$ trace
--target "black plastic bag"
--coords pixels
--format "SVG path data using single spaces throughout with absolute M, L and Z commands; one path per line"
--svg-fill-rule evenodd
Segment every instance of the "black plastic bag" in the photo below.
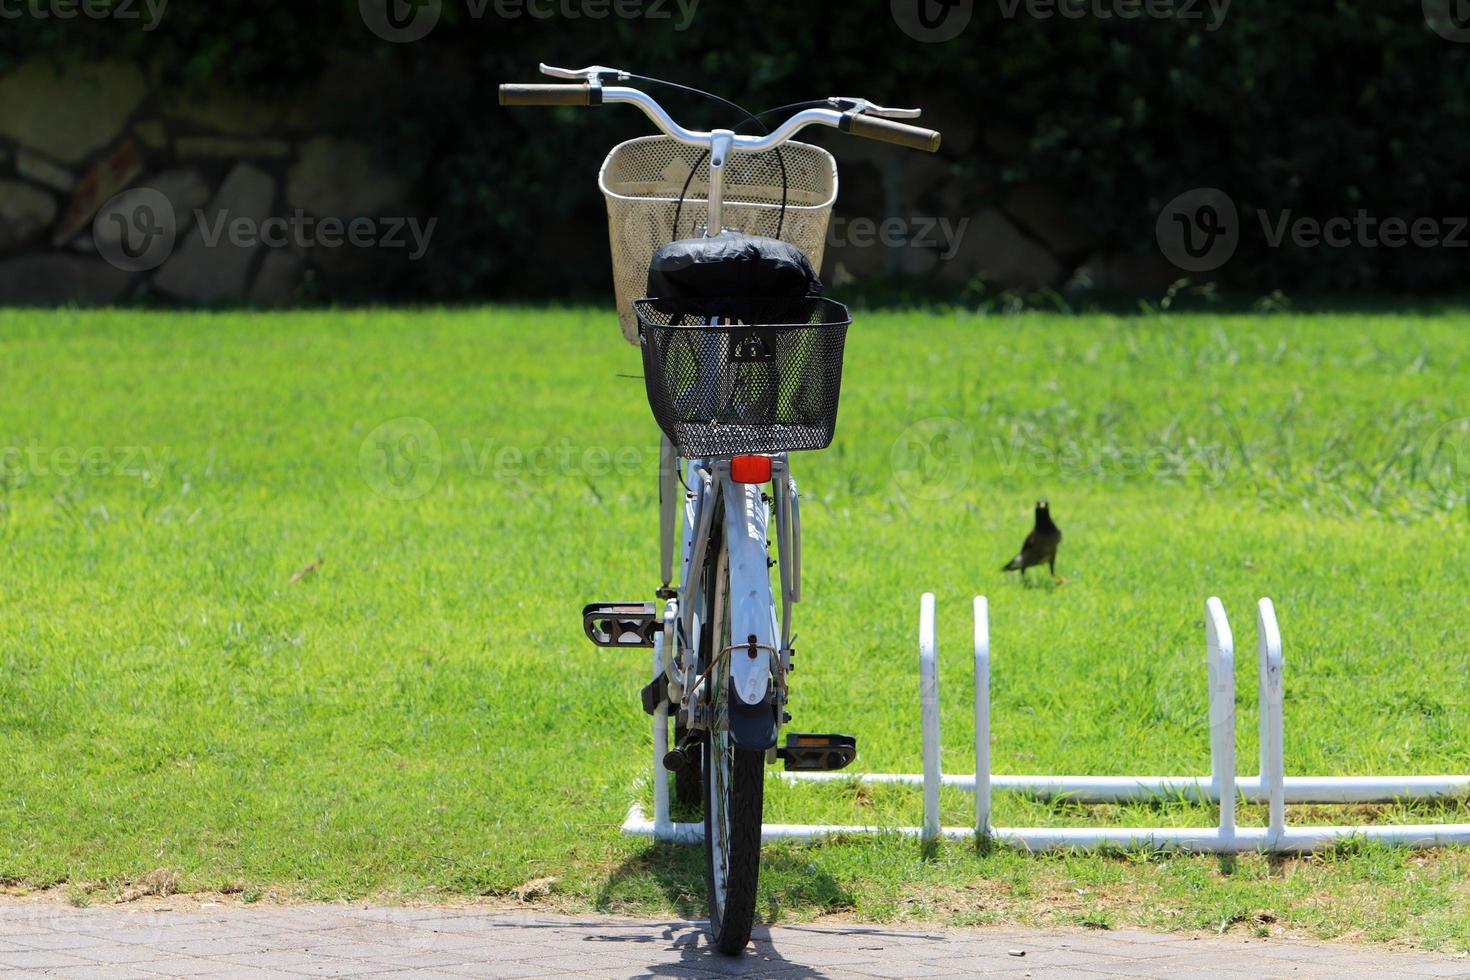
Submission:
M 726 231 L 711 238 L 689 239 L 668 243 L 655 251 L 650 261 L 647 284 L 649 297 L 679 302 L 738 297 L 797 298 L 821 294 L 822 283 L 804 253 L 797 246 L 778 240 Z

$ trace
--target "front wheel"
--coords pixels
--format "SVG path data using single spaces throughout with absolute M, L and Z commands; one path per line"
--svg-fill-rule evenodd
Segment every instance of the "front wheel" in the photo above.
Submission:
M 705 696 L 711 721 L 704 740 L 706 880 L 711 933 L 717 950 L 728 955 L 739 954 L 749 942 L 754 919 L 760 860 L 765 755 L 764 751 L 736 749 L 730 734 L 729 704 L 734 695 L 730 674 L 728 655 L 721 659 L 706 683 Z M 728 555 L 722 542 L 708 583 L 711 615 L 708 650 L 714 658 L 730 643 Z

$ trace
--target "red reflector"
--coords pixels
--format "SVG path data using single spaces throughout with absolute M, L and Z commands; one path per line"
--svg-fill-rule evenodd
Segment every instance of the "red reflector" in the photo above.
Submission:
M 743 455 L 733 457 L 731 461 L 731 476 L 734 481 L 745 484 L 762 484 L 770 481 L 772 470 L 770 457 L 761 455 Z

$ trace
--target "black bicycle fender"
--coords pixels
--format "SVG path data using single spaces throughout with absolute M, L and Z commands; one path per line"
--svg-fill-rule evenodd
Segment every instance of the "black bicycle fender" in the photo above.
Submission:
M 745 704 L 732 692 L 728 708 L 729 730 L 735 747 L 744 750 L 767 750 L 775 747 L 777 738 L 776 715 L 774 705 L 764 702 L 753 705 Z

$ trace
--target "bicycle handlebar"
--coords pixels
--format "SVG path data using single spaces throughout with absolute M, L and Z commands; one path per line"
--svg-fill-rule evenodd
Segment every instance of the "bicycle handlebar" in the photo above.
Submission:
M 938 131 L 896 122 L 882 117 L 854 112 L 844 113 L 840 129 L 853 135 L 886 142 L 935 153 L 940 147 L 942 136 Z
M 590 105 L 599 104 L 592 99 L 593 87 L 586 83 L 574 84 L 525 84 L 507 83 L 499 86 L 499 104 L 503 106 Z M 599 98 L 602 92 L 598 89 Z
M 640 90 L 631 87 L 582 84 L 502 84 L 499 88 L 500 105 L 516 106 L 631 104 L 640 108 L 663 133 L 680 142 L 692 145 L 711 147 L 717 135 L 727 135 L 734 148 L 748 152 L 770 150 L 794 137 L 800 130 L 812 125 L 825 125 L 853 135 L 931 152 L 938 151 L 942 137 L 937 131 L 895 122 L 886 118 L 854 110 L 842 112 L 831 109 L 808 109 L 798 112 L 765 136 L 740 135 L 725 131 L 705 132 L 689 130 L 676 123 L 656 100 Z

